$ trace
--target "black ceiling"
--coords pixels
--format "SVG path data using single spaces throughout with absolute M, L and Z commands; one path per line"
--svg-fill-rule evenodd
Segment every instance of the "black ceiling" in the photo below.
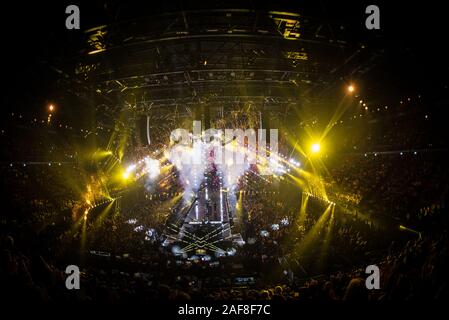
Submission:
M 298 1 L 263 3 L 259 1 L 234 2 L 174 1 L 154 4 L 125 1 L 80 2 L 81 18 L 81 30 L 65 30 L 65 6 L 72 3 L 63 1 L 57 4 L 33 4 L 23 11 L 17 4 L 5 11 L 1 22 L 6 46 L 4 75 L 11 85 L 3 98 L 7 105 L 18 101 L 32 109 L 51 97 L 78 96 L 90 100 L 92 105 L 107 104 L 116 107 L 125 102 L 143 103 L 168 107 L 180 103 L 184 104 L 213 101 L 215 105 L 243 99 L 278 106 L 301 103 L 301 99 L 321 99 L 349 81 L 356 81 L 364 86 L 365 96 L 377 95 L 381 92 L 390 99 L 418 89 L 433 92 L 444 86 L 449 68 L 443 43 L 445 27 L 441 10 L 434 6 L 423 7 L 405 2 L 396 6 L 381 2 L 381 31 L 366 31 L 364 9 L 369 2 L 338 3 L 331 1 Z

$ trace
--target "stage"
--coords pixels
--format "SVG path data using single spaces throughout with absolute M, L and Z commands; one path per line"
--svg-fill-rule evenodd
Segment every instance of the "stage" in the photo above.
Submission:
M 205 179 L 200 188 L 190 200 L 181 199 L 179 204 L 174 209 L 171 216 L 168 220 L 166 227 L 166 239 L 163 244 L 165 247 L 171 247 L 174 254 L 184 258 L 188 258 L 192 256 L 210 256 L 219 257 L 234 254 L 233 244 L 241 243 L 242 239 L 239 233 L 233 233 L 233 219 L 235 212 L 232 204 L 229 203 L 229 190 L 222 186 L 219 172 L 214 172 L 214 174 L 206 174 Z M 220 182 L 214 183 L 214 178 Z

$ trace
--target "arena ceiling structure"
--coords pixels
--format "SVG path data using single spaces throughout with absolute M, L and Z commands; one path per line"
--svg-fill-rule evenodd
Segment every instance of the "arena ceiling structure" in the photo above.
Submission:
M 382 16 L 383 28 L 377 31 L 367 30 L 364 24 L 366 3 L 362 2 L 347 6 L 326 2 L 294 2 L 262 3 L 246 1 L 204 3 L 200 1 L 179 2 L 175 1 L 154 6 L 137 2 L 107 2 L 83 3 L 82 30 L 62 30 L 55 25 L 64 23 L 64 17 L 56 13 L 65 10 L 64 4 L 45 9 L 36 5 L 23 15 L 25 20 L 39 28 L 29 30 L 31 43 L 27 45 L 18 37 L 7 35 L 7 39 L 15 49 L 6 53 L 12 62 L 17 59 L 17 52 L 31 52 L 32 56 L 27 62 L 7 65 L 5 69 L 19 88 L 20 82 L 15 75 L 22 74 L 34 83 L 33 87 L 44 102 L 52 99 L 79 106 L 77 112 L 66 115 L 89 123 L 94 108 L 102 121 L 111 122 L 118 111 L 131 106 L 141 114 L 148 114 L 150 109 L 174 113 L 178 116 L 191 116 L 203 109 L 213 116 L 243 105 L 283 120 L 306 120 L 324 112 L 329 112 L 338 101 L 335 96 L 342 93 L 349 84 L 356 83 L 359 94 L 382 103 L 379 93 L 392 93 L 399 98 L 407 95 L 411 83 L 423 92 L 434 89 L 434 78 L 429 73 L 436 68 L 432 55 L 426 47 L 438 40 L 437 35 L 428 31 L 438 28 L 428 22 L 425 27 L 394 24 L 395 18 L 407 15 L 413 20 L 419 19 L 420 11 L 401 13 L 401 8 L 389 7 Z M 6 103 L 11 103 L 20 95 L 19 91 L 8 92 L 4 98 Z M 414 77 L 399 80 L 401 73 L 410 71 L 409 65 L 414 65 Z M 30 72 L 32 66 L 41 70 L 39 77 Z M 40 16 L 55 16 L 55 19 L 41 19 Z M 391 73 L 385 74 L 384 68 L 390 68 Z M 440 56 L 444 53 L 439 51 L 432 53 Z M 42 38 L 40 31 L 49 35 Z
M 208 110 L 212 115 L 230 111 L 237 106 L 248 104 L 262 113 L 285 118 L 288 110 L 299 109 L 302 104 L 317 104 L 317 99 L 330 90 L 339 82 L 345 84 L 351 81 L 350 77 L 357 78 L 372 69 L 380 55 L 379 50 L 366 51 L 366 43 L 348 40 L 351 27 L 347 23 L 329 22 L 318 16 L 309 16 L 298 9 L 280 11 L 247 7 L 241 4 L 237 8 L 221 9 L 215 8 L 181 9 L 174 7 L 171 12 L 151 13 L 144 17 L 117 20 L 109 24 L 97 25 L 83 31 L 84 43 L 78 47 L 79 55 L 64 58 L 62 65 L 54 64 L 55 70 L 61 74 L 62 83 L 77 95 L 86 95 L 111 116 L 126 106 L 131 106 L 143 115 L 152 112 L 177 112 L 180 116 L 198 113 L 198 108 Z M 134 8 L 134 14 L 139 11 Z

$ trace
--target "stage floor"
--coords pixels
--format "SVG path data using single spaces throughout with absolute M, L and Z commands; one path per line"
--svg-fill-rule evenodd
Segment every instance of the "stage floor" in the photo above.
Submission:
M 170 226 L 171 234 L 168 238 L 171 244 L 180 248 L 180 253 L 184 253 L 188 255 L 191 253 L 198 254 L 198 252 L 203 252 L 208 254 L 217 253 L 226 254 L 226 248 L 232 245 L 233 238 L 232 234 L 231 225 L 232 213 L 229 207 L 227 190 L 220 188 L 212 188 L 203 187 L 196 194 L 189 204 L 184 206 L 176 213 L 178 217 L 178 226 L 174 225 Z

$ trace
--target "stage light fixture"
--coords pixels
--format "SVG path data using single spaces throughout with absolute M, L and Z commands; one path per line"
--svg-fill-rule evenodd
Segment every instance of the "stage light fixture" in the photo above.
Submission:
M 314 143 L 311 148 L 312 152 L 314 153 L 318 153 L 320 150 L 320 144 L 318 143 Z

